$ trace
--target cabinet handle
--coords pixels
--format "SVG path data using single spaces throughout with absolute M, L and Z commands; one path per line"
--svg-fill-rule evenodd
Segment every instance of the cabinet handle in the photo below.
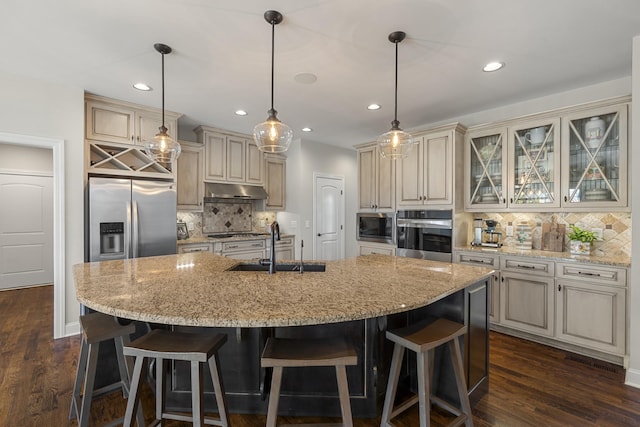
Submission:
M 578 275 L 592 276 L 596 277 L 600 277 L 601 275 L 598 273 L 594 273 L 578 271 Z
M 498 278 L 496 275 L 495 276 L 494 274 L 494 278 L 497 282 Z
M 509 199 L 511 204 L 513 204 L 513 198 L 511 198 Z
M 485 260 L 479 259 L 468 259 L 469 262 L 485 264 Z
M 501 277 L 501 282 L 504 282 L 504 277 Z
M 235 248 L 238 248 L 238 245 L 229 245 L 225 247 L 229 249 Z
M 568 198 L 565 194 L 564 198 L 564 202 L 567 202 L 568 200 Z
M 558 290 L 560 293 L 561 289 L 561 285 L 558 285 Z
M 536 269 L 536 267 L 534 266 L 525 265 L 517 264 L 518 269 L 519 268 L 530 269 Z
M 253 246 L 251 247 L 262 247 L 262 244 L 260 243 L 256 243 L 251 245 Z

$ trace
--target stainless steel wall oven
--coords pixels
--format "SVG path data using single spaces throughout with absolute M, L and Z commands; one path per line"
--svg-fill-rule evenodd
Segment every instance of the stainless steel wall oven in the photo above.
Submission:
M 452 262 L 452 234 L 453 222 L 451 210 L 398 210 L 396 218 L 397 234 L 396 232 L 397 246 L 396 255 L 401 256 L 426 259 L 447 262 Z
M 357 213 L 357 240 L 393 244 L 395 243 L 395 232 L 394 213 Z

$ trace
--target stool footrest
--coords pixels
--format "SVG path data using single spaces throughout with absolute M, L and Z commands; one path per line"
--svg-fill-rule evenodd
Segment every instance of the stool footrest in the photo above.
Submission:
M 181 413 L 175 412 L 167 411 L 162 413 L 162 419 L 168 419 L 172 420 L 189 422 L 193 422 L 193 415 L 186 415 Z M 204 424 L 208 425 L 212 425 L 221 426 L 223 425 L 222 421 L 218 418 L 206 416 L 204 418 Z M 156 422 L 160 423 L 162 421 L 155 419 Z

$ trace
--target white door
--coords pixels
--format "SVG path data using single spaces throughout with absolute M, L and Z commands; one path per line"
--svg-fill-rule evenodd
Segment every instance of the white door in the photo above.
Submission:
M 53 177 L 20 175 L 0 174 L 0 290 L 49 283 L 53 283 Z
M 315 197 L 314 204 L 315 244 L 314 259 L 319 260 L 334 260 L 344 258 L 344 178 L 340 177 L 321 175 L 315 175 L 314 186 L 314 193 Z

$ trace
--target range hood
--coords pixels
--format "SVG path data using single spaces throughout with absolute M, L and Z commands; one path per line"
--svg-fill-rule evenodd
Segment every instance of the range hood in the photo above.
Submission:
M 205 195 L 204 200 L 216 198 L 255 200 L 263 200 L 267 199 L 268 195 L 264 187 L 244 184 L 224 183 L 205 183 Z

